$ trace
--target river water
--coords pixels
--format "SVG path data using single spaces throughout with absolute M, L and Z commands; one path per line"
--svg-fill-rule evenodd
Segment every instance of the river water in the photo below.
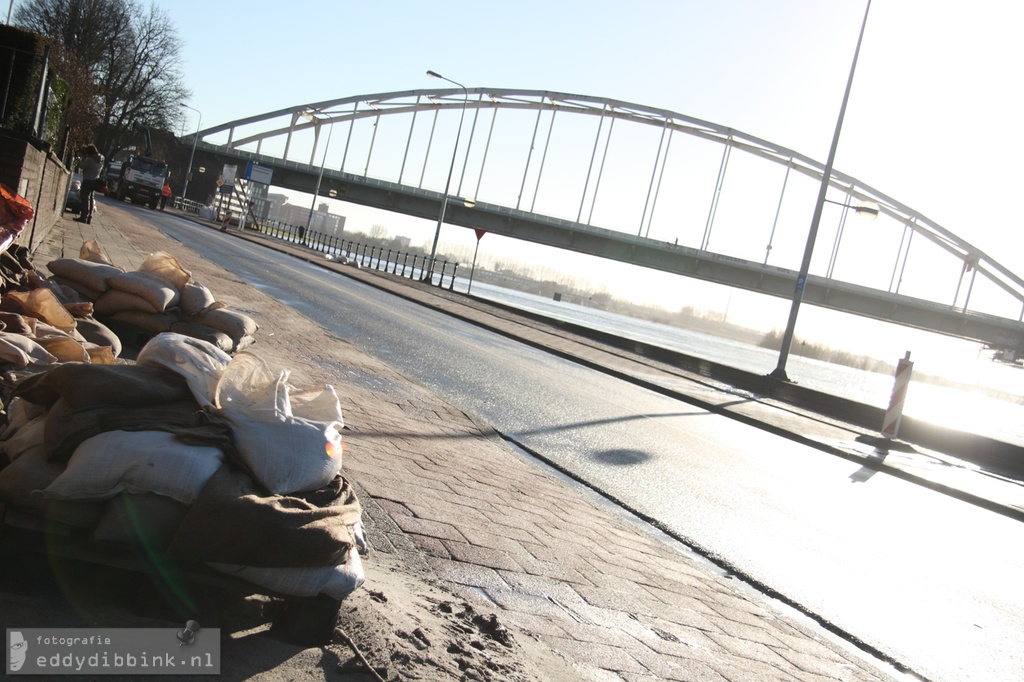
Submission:
M 1024 447 L 1024 369 L 994 362 L 980 354 L 976 359 L 952 363 L 934 362 L 924 368 L 929 376 L 942 378 L 955 384 L 947 385 L 911 380 L 905 401 L 904 414 L 921 420 L 1019 445 Z M 754 373 L 768 374 L 776 367 L 779 352 L 745 343 L 639 319 L 474 281 L 472 288 L 473 295 L 548 317 L 687 354 Z M 819 391 L 882 408 L 888 407 L 894 381 L 892 376 L 792 355 L 787 362 L 787 373 L 792 380 Z M 468 281 L 458 279 L 454 290 L 466 291 Z

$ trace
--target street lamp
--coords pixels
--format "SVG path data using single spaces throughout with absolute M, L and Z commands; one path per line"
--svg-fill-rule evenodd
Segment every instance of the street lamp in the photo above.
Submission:
M 442 199 L 436 228 L 426 273 L 422 279 L 426 281 L 431 281 L 435 262 L 436 253 L 440 232 L 444 219 L 453 171 L 456 159 L 463 122 L 468 102 L 468 91 L 464 85 L 448 78 L 442 76 L 434 71 L 427 70 L 427 76 L 447 81 L 463 89 L 464 95 L 464 100 L 450 166 Z
M 333 122 L 329 128 L 329 132 L 324 152 L 310 209 L 307 219 L 306 230 L 310 229 L 313 215 L 321 186 L 325 166 L 333 129 Z M 321 121 L 315 115 L 322 112 L 316 111 L 309 111 L 301 113 L 300 115 L 310 121 Z M 331 121 L 330 116 L 326 120 Z
M 194 160 L 194 156 L 199 133 L 201 126 L 202 114 L 196 109 L 184 103 L 179 103 L 181 107 L 188 108 L 200 115 L 199 117 L 191 151 L 189 164 L 185 182 L 182 191 L 182 197 L 186 199 L 188 186 L 192 173 L 192 165 Z
M 787 325 L 782 341 L 777 367 L 768 375 L 775 380 L 790 381 L 786 372 L 786 367 L 794 336 L 797 317 L 804 292 L 814 246 L 830 181 L 840 133 L 853 81 L 856 66 L 870 8 L 871 0 L 868 0 L 866 6 L 863 20 L 853 58 L 848 79 L 827 161 L 822 174 L 822 179 L 800 269 L 797 278 Z

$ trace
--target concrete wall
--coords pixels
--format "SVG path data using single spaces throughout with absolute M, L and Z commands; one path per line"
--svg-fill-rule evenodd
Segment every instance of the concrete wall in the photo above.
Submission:
M 35 210 L 35 215 L 25 228 L 18 240 L 19 243 L 31 249 L 40 242 L 62 214 L 68 185 L 69 173 L 47 144 L 12 133 L 0 130 L 0 181 L 28 200 Z

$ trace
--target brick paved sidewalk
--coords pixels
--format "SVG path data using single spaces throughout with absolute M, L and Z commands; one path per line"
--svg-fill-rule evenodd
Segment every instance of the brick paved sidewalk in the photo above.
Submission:
M 284 304 L 266 296 L 131 217 L 128 210 L 105 203 L 91 226 L 64 219 L 45 239 L 33 260 L 39 266 L 58 255 L 75 256 L 80 242 L 94 236 L 117 265 L 134 269 L 146 254 L 163 249 L 173 254 L 222 300 L 254 317 L 261 326 L 254 349 L 293 370 L 293 384 L 325 381 L 336 385 L 348 425 L 345 471 L 361 489 L 371 542 L 395 570 L 433 574 L 443 585 L 483 611 L 496 611 L 505 626 L 534 639 L 572 664 L 580 679 L 607 680 L 893 680 L 892 672 L 727 577 L 700 558 L 637 524 L 587 491 L 507 446 L 496 434 L 385 365 L 325 331 Z M 367 587 L 373 587 L 375 561 L 367 563 Z

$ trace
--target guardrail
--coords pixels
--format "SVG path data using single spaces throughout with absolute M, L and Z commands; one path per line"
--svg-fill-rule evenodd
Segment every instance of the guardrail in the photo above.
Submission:
M 304 247 L 335 259 L 346 258 L 360 267 L 381 271 L 405 278 L 417 280 L 443 288 L 447 277 L 447 289 L 453 290 L 459 264 L 435 257 L 433 265 L 428 274 L 429 255 L 358 242 L 354 240 L 309 230 L 302 226 L 296 226 L 274 220 L 269 220 L 257 225 L 246 227 L 264 235 Z

